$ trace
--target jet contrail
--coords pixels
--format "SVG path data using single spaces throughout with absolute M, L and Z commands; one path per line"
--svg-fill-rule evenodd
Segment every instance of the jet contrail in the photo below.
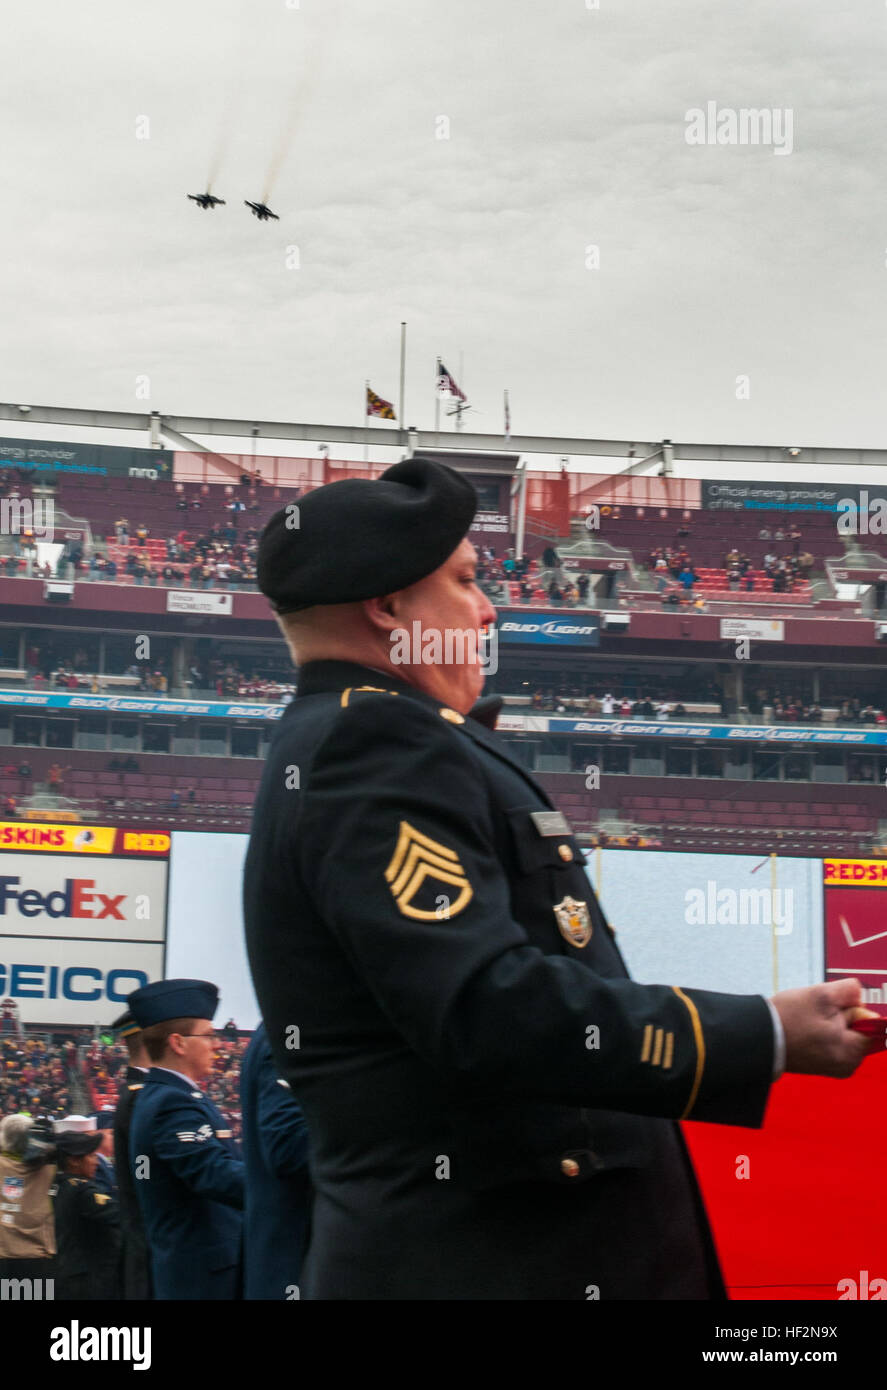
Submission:
M 317 27 L 313 30 L 305 47 L 305 61 L 302 72 L 296 79 L 296 85 L 291 96 L 286 119 L 273 149 L 264 184 L 261 201 L 267 204 L 270 200 L 274 185 L 286 158 L 304 113 L 323 73 L 327 58 L 334 46 L 335 34 L 340 16 L 339 7 L 331 7 L 322 11 Z

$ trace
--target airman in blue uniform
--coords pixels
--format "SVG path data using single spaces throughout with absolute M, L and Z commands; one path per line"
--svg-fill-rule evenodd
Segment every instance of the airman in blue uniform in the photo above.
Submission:
M 223 1116 L 199 1088 L 199 1081 L 211 1071 L 215 1033 L 210 1024 L 218 1004 L 218 987 L 202 980 L 170 980 L 151 983 L 128 997 L 129 1009 L 140 1028 L 152 1064 L 133 1110 L 130 1135 L 130 1161 L 150 1252 L 155 1299 L 230 1300 L 240 1297 L 244 1167 Z
M 263 1025 L 259 1026 L 245 1052 L 241 1072 L 243 1151 L 246 1174 L 246 1201 L 244 1217 L 244 1298 L 252 1300 L 292 1300 L 300 1297 L 301 1268 L 308 1237 L 311 1196 L 311 1185 L 308 1164 L 308 1128 L 301 1109 L 287 1082 L 279 1077 Z

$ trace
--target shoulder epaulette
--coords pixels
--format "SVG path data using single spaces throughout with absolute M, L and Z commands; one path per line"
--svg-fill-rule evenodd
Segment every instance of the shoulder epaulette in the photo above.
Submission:
M 359 687 L 347 687 L 342 691 L 340 703 L 342 708 L 348 707 L 350 698 L 353 694 L 365 693 L 367 692 L 376 693 L 384 693 L 395 696 L 399 695 L 400 692 L 384 688 L 368 686 L 361 686 Z

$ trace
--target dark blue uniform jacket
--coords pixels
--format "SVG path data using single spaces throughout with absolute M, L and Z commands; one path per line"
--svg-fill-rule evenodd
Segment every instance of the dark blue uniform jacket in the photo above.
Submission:
M 308 1168 L 308 1128 L 302 1112 L 287 1083 L 279 1078 L 263 1024 L 254 1035 L 244 1055 L 241 1073 L 241 1091 L 244 1163 L 246 1172 L 246 1199 L 244 1217 L 244 1296 L 248 1299 L 282 1300 L 300 1297 L 301 1268 L 308 1236 L 311 1190 Z
M 131 1116 L 130 1161 L 151 1258 L 155 1299 L 233 1299 L 240 1296 L 242 1217 L 244 1169 L 226 1123 L 214 1104 L 186 1079 L 161 1068 L 150 1069 Z

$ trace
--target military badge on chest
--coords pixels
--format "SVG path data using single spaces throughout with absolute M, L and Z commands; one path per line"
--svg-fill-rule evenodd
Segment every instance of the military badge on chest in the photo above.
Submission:
M 559 930 L 566 941 L 574 947 L 581 948 L 587 945 L 592 935 L 592 924 L 587 903 L 566 895 L 561 902 L 553 907 Z

